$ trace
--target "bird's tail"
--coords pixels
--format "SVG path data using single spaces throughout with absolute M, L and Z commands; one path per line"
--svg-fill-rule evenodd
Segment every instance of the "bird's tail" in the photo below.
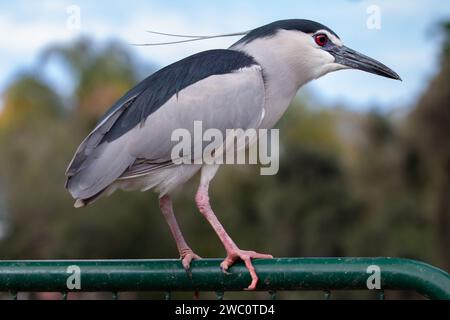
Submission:
M 128 152 L 127 148 L 124 148 L 125 141 L 121 141 L 121 139 L 126 139 L 126 135 L 118 139 L 111 142 L 105 142 L 98 146 L 94 150 L 79 166 L 76 171 L 69 174 L 66 183 L 66 187 L 75 200 L 75 208 L 83 207 L 95 201 L 113 184 L 116 179 L 120 177 L 135 160 Z

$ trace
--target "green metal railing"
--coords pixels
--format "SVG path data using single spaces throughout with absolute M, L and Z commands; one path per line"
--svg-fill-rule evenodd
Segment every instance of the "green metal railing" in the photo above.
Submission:
M 117 298 L 117 292 L 126 291 L 163 291 L 169 297 L 169 293 L 175 291 L 218 291 L 218 299 L 223 298 L 223 291 L 241 291 L 252 281 L 244 265 L 239 263 L 230 268 L 229 273 L 224 273 L 219 269 L 220 259 L 204 259 L 193 262 L 189 274 L 183 269 L 179 260 L 75 260 L 53 261 L 0 261 L 0 291 L 12 293 L 13 297 L 17 297 L 17 292 L 61 292 L 63 298 L 67 296 L 67 292 L 79 291 L 102 292 L 113 292 Z M 254 264 L 260 279 L 256 290 L 271 292 L 272 299 L 276 297 L 276 291 L 287 290 L 320 290 L 326 293 L 325 297 L 329 297 L 329 292 L 336 290 L 378 290 L 380 298 L 384 298 L 384 290 L 403 290 L 414 291 L 429 299 L 450 299 L 450 275 L 444 271 L 422 262 L 407 259 L 391 258 L 278 258 L 267 260 L 255 260 Z

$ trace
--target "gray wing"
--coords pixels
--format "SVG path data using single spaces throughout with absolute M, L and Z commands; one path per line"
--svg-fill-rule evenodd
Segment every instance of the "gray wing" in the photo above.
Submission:
M 110 131 L 116 123 L 116 122 L 123 114 L 136 100 L 145 90 L 151 77 L 143 81 L 135 87 L 133 88 L 117 101 L 100 120 L 96 126 L 80 145 L 77 150 L 66 171 L 66 174 L 69 178 L 86 167 L 87 163 L 86 161 L 89 157 Z
M 121 136 L 113 140 L 104 139 L 117 123 L 113 123 L 124 113 L 120 109 L 110 114 L 106 120 L 107 128 L 101 131 L 102 138 L 97 137 L 82 162 L 75 167 L 76 156 L 69 167 L 67 187 L 75 199 L 83 199 L 90 198 L 100 193 L 118 178 L 147 173 L 157 167 L 171 165 L 171 149 L 177 142 L 171 140 L 172 133 L 175 129 L 184 128 L 192 133 L 194 121 L 202 121 L 204 130 L 214 127 L 224 133 L 226 129 L 239 128 L 243 129 L 257 127 L 262 118 L 264 108 L 265 92 L 263 77 L 260 66 L 254 65 L 230 73 L 210 76 L 187 87 L 176 94 L 139 124 Z M 83 144 L 89 145 L 92 138 L 88 137 Z
M 194 136 L 194 121 L 201 121 L 203 132 L 210 128 L 218 129 L 225 136 L 226 129 L 242 129 L 255 128 L 261 123 L 264 108 L 265 92 L 260 66 L 253 66 L 225 75 L 215 75 L 194 84 L 179 93 L 178 97 L 174 96 L 163 107 L 147 118 L 144 126 L 135 128 L 130 134 L 133 142 L 130 146 L 130 153 L 137 159 L 145 159 L 148 165 L 165 165 L 171 161 L 171 150 L 179 141 L 171 141 L 171 134 L 178 129 L 184 129 Z

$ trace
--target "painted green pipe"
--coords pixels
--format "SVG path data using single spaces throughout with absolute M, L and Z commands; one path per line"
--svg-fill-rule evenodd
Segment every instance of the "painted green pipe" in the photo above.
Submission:
M 56 291 L 61 292 L 76 291 L 232 291 L 244 289 L 250 282 L 250 277 L 242 262 L 229 269 L 229 274 L 224 273 L 219 269 L 220 259 L 203 259 L 193 262 L 190 274 L 184 271 L 179 260 L 86 260 L 42 261 L 0 261 L 0 291 L 20 292 L 25 291 Z M 368 282 L 372 289 L 385 289 L 412 290 L 430 299 L 450 299 L 450 275 L 444 271 L 422 262 L 412 260 L 395 258 L 276 258 L 269 260 L 255 260 L 254 264 L 260 279 L 257 290 L 273 291 L 280 290 L 340 290 L 357 289 L 368 290 Z M 377 277 L 380 281 L 378 286 Z

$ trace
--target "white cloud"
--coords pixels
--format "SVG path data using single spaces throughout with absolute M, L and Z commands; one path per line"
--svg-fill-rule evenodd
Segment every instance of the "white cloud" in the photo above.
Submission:
M 2 49 L 2 54 L 11 54 L 28 55 L 35 52 L 49 43 L 55 41 L 66 41 L 71 39 L 73 35 L 70 31 L 63 26 L 53 24 L 38 22 L 23 23 L 17 24 L 11 19 L 5 16 L 0 16 L 0 30 L 3 30 L 0 34 L 0 46 Z

